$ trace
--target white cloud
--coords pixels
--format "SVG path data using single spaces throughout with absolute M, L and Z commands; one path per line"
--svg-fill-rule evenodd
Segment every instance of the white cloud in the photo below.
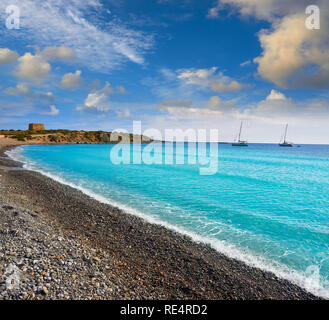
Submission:
M 75 57 L 75 55 L 72 49 L 63 45 L 57 47 L 56 46 L 48 47 L 47 47 L 43 50 L 40 52 L 40 56 L 42 56 L 45 60 L 49 61 L 58 59 L 70 61 L 74 59 Z
M 134 30 L 125 26 L 123 22 L 111 17 L 111 20 L 105 22 L 102 16 L 104 9 L 101 0 L 86 0 L 82 1 L 78 0 L 69 1 L 63 0 L 12 0 L 11 4 L 16 5 L 20 8 L 21 18 L 21 29 L 17 32 L 9 32 L 4 28 L 0 28 L 0 33 L 1 37 L 8 38 L 12 41 L 16 39 L 22 39 L 33 45 L 42 46 L 57 46 L 61 45 L 72 48 L 81 64 L 91 69 L 106 73 L 110 72 L 113 68 L 119 68 L 124 62 L 129 61 L 140 64 L 144 63 L 144 55 L 153 45 L 153 36 L 145 34 L 144 32 Z M 4 22 L 6 3 L 0 3 L 0 20 Z M 49 49 L 43 54 L 48 55 L 47 60 L 54 53 Z M 63 50 L 55 53 L 55 55 L 67 55 Z
M 80 111 L 84 109 L 87 110 L 94 110 L 104 112 L 108 111 L 110 108 L 110 104 L 108 100 L 108 96 L 103 93 L 96 92 L 88 94 L 88 95 L 84 103 L 84 106 L 76 108 Z
M 106 84 L 102 89 L 98 90 L 94 90 L 90 93 L 88 95 L 84 102 L 84 106 L 77 106 L 76 110 L 81 111 L 88 111 L 105 112 L 109 111 L 111 107 L 111 105 L 109 101 L 109 95 L 114 93 L 114 89 L 110 87 L 110 85 L 107 81 Z
M 177 77 L 176 73 L 173 71 L 167 68 L 162 68 L 160 71 L 160 72 L 167 80 L 171 80 L 172 81 L 176 79 Z
M 219 11 L 220 11 L 219 7 L 212 7 L 214 8 L 210 8 L 208 12 L 207 18 L 211 19 L 215 19 L 219 18 Z
M 182 101 L 178 100 L 174 103 L 163 103 L 158 106 L 161 112 L 171 115 L 176 119 L 191 119 L 203 121 L 207 119 L 211 121 L 218 119 L 242 120 L 240 119 L 255 121 L 262 123 L 276 124 L 280 124 L 288 122 L 293 124 L 302 123 L 322 121 L 328 117 L 329 113 L 329 102 L 324 99 L 315 99 L 304 102 L 296 102 L 291 98 L 287 97 L 282 93 L 276 90 L 272 90 L 267 97 L 260 101 L 250 105 L 242 107 L 237 105 L 235 101 L 229 100 L 223 100 L 217 96 L 213 96 L 207 101 L 195 107 L 191 107 L 192 103 L 188 104 L 176 103 Z
M 287 99 L 284 94 L 280 92 L 273 89 L 267 97 L 266 100 L 287 100 Z
M 267 122 L 281 123 L 282 121 L 286 122 L 291 117 L 299 118 L 301 111 L 292 99 L 274 99 L 267 97 L 266 100 L 261 101 L 255 106 L 245 110 L 244 114 L 247 118 L 254 119 L 262 119 Z
M 177 71 L 178 74 L 177 78 L 186 84 L 191 85 L 197 85 L 204 88 L 210 88 L 212 91 L 217 92 L 225 93 L 240 90 L 248 86 L 243 84 L 242 84 L 235 80 L 230 78 L 231 77 L 226 76 L 221 72 L 217 72 L 217 67 L 213 67 L 209 69 L 181 69 Z
M 79 88 L 82 82 L 81 76 L 82 72 L 79 70 L 78 70 L 74 73 L 68 73 L 64 75 L 63 76 L 60 83 L 59 84 L 60 87 L 64 89 L 68 89 L 75 90 Z
M 18 83 L 15 88 L 11 87 L 8 88 L 4 91 L 8 94 L 15 96 L 19 96 L 28 95 L 31 93 L 31 89 L 29 85 L 25 83 Z
M 174 107 L 167 107 L 162 109 L 162 111 L 166 111 L 169 114 L 173 116 L 177 119 L 198 119 L 200 120 L 206 118 L 221 117 L 224 114 L 220 111 L 211 109 L 203 108 L 194 108 Z
M 3 58 L 2 60 L 12 62 L 18 59 L 18 64 L 14 72 L 14 75 L 21 80 L 26 80 L 34 82 L 40 84 L 47 80 L 48 74 L 51 70 L 51 66 L 49 61 L 56 60 L 68 61 L 74 58 L 74 54 L 72 49 L 64 46 L 58 47 L 47 47 L 40 51 L 37 47 L 35 55 L 27 51 L 23 56 L 18 58 L 17 53 L 8 49 L 0 49 L 0 65 L 1 63 L 1 58 Z M 79 76 L 79 71 L 74 75 L 70 76 L 70 74 L 67 75 L 67 79 L 63 78 L 64 82 L 63 85 L 66 85 L 65 81 L 69 82 L 70 79 L 72 82 L 75 75 L 76 85 L 78 81 L 77 77 Z
M 223 118 L 239 112 L 239 107 L 232 101 L 224 101 L 217 96 L 212 96 L 209 100 L 202 104 L 200 104 L 204 106 L 198 107 L 192 107 L 192 101 L 188 100 L 166 100 L 161 102 L 158 106 L 161 112 L 165 112 L 178 118 L 183 118 L 196 119 L 199 117 L 203 118 L 212 117 Z
M 218 0 L 217 5 L 209 10 L 208 17 L 213 18 L 219 17 L 219 12 L 226 7 L 224 6 L 230 6 L 237 9 L 242 16 L 254 16 L 259 19 L 268 20 L 273 21 L 276 17 L 295 13 L 302 10 L 305 11 L 306 7 L 310 4 L 310 0 L 261 0 L 263 1 L 255 0 Z M 313 0 L 312 4 L 316 4 L 317 0 Z
M 13 96 L 22 97 L 26 100 L 31 101 L 35 101 L 40 103 L 49 104 L 53 103 L 55 97 L 54 96 L 52 92 L 47 92 L 35 91 L 31 88 L 30 84 L 24 83 L 18 83 L 15 88 L 11 87 L 10 87 L 5 90 L 6 93 Z
M 238 10 L 242 16 L 251 16 L 271 22 L 273 27 L 267 30 L 262 30 L 259 34 L 260 43 L 263 50 L 260 56 L 253 61 L 258 64 L 258 73 L 265 79 L 274 83 L 281 88 L 309 87 L 314 88 L 328 88 L 329 82 L 329 9 L 327 0 L 313 0 L 311 3 L 307 0 L 268 0 L 264 1 L 252 0 L 218 0 L 218 5 L 210 11 L 212 17 L 216 17 L 223 6 L 228 5 Z M 319 6 L 321 13 L 321 30 L 308 30 L 305 25 L 307 16 L 305 13 L 306 7 L 311 4 Z
M 258 72 L 263 78 L 272 82 L 283 88 L 306 87 L 324 88 L 328 87 L 329 81 L 329 28 L 324 21 L 322 24 L 322 29 L 318 30 L 308 30 L 305 26 L 305 14 L 295 14 L 283 18 L 280 22 L 275 25 L 273 30 L 269 31 L 262 31 L 259 36 L 260 42 L 263 49 L 262 55 L 254 60 L 258 65 Z M 308 70 L 311 66 L 312 71 Z
M 17 54 L 18 53 L 7 48 L 0 48 L 0 65 L 10 64 L 14 62 L 18 59 L 19 55 Z
M 181 69 L 177 71 L 178 73 L 178 79 L 182 80 L 184 83 L 189 84 L 204 86 L 209 86 L 209 79 L 214 77 L 215 73 L 216 73 L 217 69 L 216 67 L 213 67 L 209 69 L 193 69 L 195 68 L 189 69 Z M 221 77 L 221 73 L 219 76 Z
M 231 114 L 235 112 L 239 112 L 239 108 L 234 101 L 223 101 L 220 97 L 216 96 L 212 96 L 206 103 L 206 105 L 208 108 L 217 110 L 227 114 Z
M 282 134 L 284 125 L 289 122 L 290 126 L 289 139 L 297 143 L 329 143 L 328 137 L 329 131 L 327 123 L 329 112 L 329 102 L 325 99 L 311 99 L 303 102 L 295 101 L 291 98 L 276 90 L 273 90 L 260 101 L 246 106 L 239 106 L 233 101 L 225 101 L 216 96 L 212 97 L 207 101 L 203 103 L 192 103 L 197 107 L 179 107 L 171 106 L 166 108 L 162 106 L 161 115 L 144 120 L 146 126 L 161 128 L 168 128 L 168 122 L 171 128 L 220 128 L 220 141 L 233 141 L 241 121 L 244 120 L 246 125 L 244 132 L 245 138 L 252 142 L 271 142 L 278 143 Z
M 119 53 L 126 57 L 133 62 L 137 63 L 138 64 L 142 64 L 144 63 L 144 59 L 141 55 L 137 55 L 134 49 L 125 43 L 121 42 L 114 42 L 113 44 L 113 48 Z
M 46 79 L 48 74 L 51 69 L 50 64 L 40 56 L 29 53 L 24 53 L 26 54 L 18 59 L 19 63 L 14 73 L 16 77 L 22 80 L 29 80 L 38 83 L 43 83 Z
M 251 60 L 247 60 L 247 61 L 241 63 L 240 66 L 243 67 L 244 67 L 251 64 Z
M 218 81 L 214 80 L 215 81 L 210 82 L 210 88 L 215 92 L 225 93 L 227 92 L 238 91 L 246 87 L 245 85 L 241 84 L 235 80 L 230 80 L 226 81 L 222 79 L 223 80 Z
M 47 115 L 54 116 L 58 115 L 60 112 L 56 107 L 55 105 L 51 105 L 50 107 L 50 111 L 46 112 L 42 112 L 41 114 Z
M 269 123 L 276 123 L 278 124 L 287 122 L 292 123 L 304 123 L 306 127 L 308 122 L 321 121 L 328 118 L 329 112 L 329 104 L 327 100 L 323 99 L 314 99 L 303 102 L 296 102 L 292 99 L 287 97 L 283 94 L 273 89 L 270 94 L 266 98 L 255 105 L 245 109 L 242 113 L 243 116 L 249 119 L 257 119 Z

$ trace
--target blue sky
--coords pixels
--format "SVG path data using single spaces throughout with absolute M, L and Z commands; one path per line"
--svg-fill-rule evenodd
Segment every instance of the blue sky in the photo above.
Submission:
M 47 128 L 61 128 L 95 130 L 132 129 L 132 120 L 141 120 L 144 129 L 187 128 L 219 128 L 222 140 L 233 140 L 241 120 L 245 121 L 245 134 L 248 140 L 256 142 L 276 142 L 281 136 L 284 123 L 290 123 L 290 139 L 300 143 L 329 143 L 328 126 L 329 105 L 328 100 L 329 68 L 328 10 L 324 0 L 291 0 L 288 4 L 282 0 L 269 0 L 255 6 L 255 0 L 147 0 L 75 0 L 68 3 L 63 0 L 13 0 L 0 3 L 0 127 L 6 129 L 24 129 L 29 122 L 44 122 Z M 321 11 L 321 30 L 308 30 L 305 26 L 305 10 L 308 4 L 317 4 Z M 20 8 L 20 26 L 18 30 L 6 28 L 6 7 L 12 4 Z

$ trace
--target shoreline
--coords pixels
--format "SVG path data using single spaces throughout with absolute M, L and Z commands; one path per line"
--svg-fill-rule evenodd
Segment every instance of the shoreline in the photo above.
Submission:
M 83 243 L 87 250 L 100 250 L 103 256 L 108 256 L 107 264 L 111 264 L 110 271 L 106 273 L 111 280 L 115 276 L 121 280 L 118 290 L 104 292 L 102 299 L 211 299 L 215 300 L 238 299 L 319 299 L 310 293 L 286 280 L 280 279 L 273 274 L 248 266 L 242 262 L 227 257 L 206 245 L 196 243 L 188 237 L 142 220 L 108 204 L 101 203 L 78 190 L 59 183 L 36 172 L 25 170 L 7 170 L 3 167 L 21 167 L 13 160 L 0 158 L 1 200 L 36 213 L 36 217 L 43 221 L 57 226 L 51 232 L 55 235 L 60 232 L 66 237 L 76 237 Z M 0 156 L 4 156 L 4 151 L 10 147 L 0 145 Z M 85 292 L 81 298 L 85 299 L 92 298 Z M 62 298 L 54 294 L 53 298 Z M 77 298 L 73 293 L 70 298 Z

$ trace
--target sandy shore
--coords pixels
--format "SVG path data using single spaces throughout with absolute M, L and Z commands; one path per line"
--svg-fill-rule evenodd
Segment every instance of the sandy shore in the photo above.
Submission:
M 25 170 L 12 170 L 8 167 L 21 167 L 18 163 L 4 158 L 5 143 L 2 143 L 0 155 L 0 299 L 242 299 L 318 299 L 297 286 L 268 273 L 224 256 L 207 246 L 193 242 L 188 238 L 158 226 L 152 225 L 111 206 L 100 203 L 77 190 L 60 184 L 38 173 Z M 15 272 L 19 275 L 19 287 L 8 288 L 6 281 L 8 274 Z

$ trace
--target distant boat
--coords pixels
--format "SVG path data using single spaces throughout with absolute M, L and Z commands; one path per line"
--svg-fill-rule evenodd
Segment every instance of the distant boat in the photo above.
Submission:
M 288 127 L 288 123 L 285 128 L 285 130 L 283 142 L 280 142 L 279 145 L 281 147 L 293 147 L 293 143 L 287 141 L 287 135 Z
M 241 122 L 238 138 L 233 144 L 232 142 L 232 146 L 247 147 L 248 147 L 248 141 L 245 141 L 241 140 L 241 136 L 243 124 L 243 122 Z

